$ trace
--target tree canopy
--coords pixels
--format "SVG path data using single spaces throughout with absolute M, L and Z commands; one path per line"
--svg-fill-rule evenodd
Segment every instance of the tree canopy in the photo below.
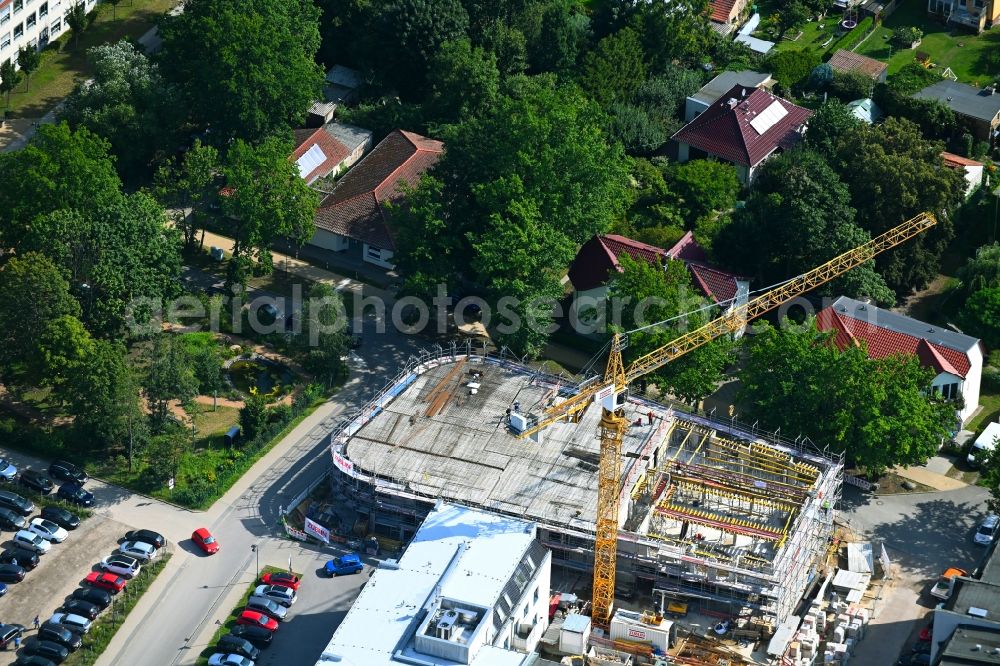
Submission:
M 312 102 L 320 98 L 325 73 L 314 59 L 320 45 L 319 10 L 311 0 L 187 0 L 182 13 L 166 17 L 160 26 L 163 45 L 159 61 L 164 78 L 176 85 L 192 119 L 198 126 L 210 128 L 212 141 L 220 145 L 232 137 L 256 143 L 270 135 L 300 124 Z

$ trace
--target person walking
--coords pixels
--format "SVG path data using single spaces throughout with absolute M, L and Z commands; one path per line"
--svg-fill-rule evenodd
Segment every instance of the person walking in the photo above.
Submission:
M 33 625 L 35 630 L 37 631 L 40 627 L 40 619 L 38 615 L 36 615 L 33 620 Z
M 21 644 L 21 637 L 20 635 L 16 635 L 14 639 L 14 642 L 15 650 L 19 649 Z

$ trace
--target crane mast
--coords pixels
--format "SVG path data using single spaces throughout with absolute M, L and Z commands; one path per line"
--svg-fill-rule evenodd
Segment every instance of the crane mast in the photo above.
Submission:
M 938 222 L 930 212 L 921 214 L 809 271 L 735 308 L 695 330 L 681 336 L 624 366 L 621 352 L 626 342 L 618 333 L 613 336 L 606 370 L 602 381 L 582 389 L 575 395 L 548 409 L 538 422 L 518 435 L 523 438 L 538 432 L 553 423 L 568 418 L 576 420 L 596 398 L 603 403 L 599 429 L 601 441 L 598 480 L 598 499 L 595 540 L 595 561 L 593 583 L 592 618 L 594 626 L 605 627 L 609 626 L 614 598 L 619 520 L 619 494 L 621 479 L 621 446 L 628 424 L 623 408 L 618 404 L 618 396 L 635 380 L 719 337 L 740 330 L 749 321 L 831 280 L 868 261 L 881 252 L 897 246 L 934 226 Z

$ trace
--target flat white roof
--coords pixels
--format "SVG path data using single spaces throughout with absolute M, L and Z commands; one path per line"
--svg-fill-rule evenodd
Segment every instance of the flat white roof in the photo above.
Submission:
M 429 664 L 452 666 L 455 662 L 414 651 L 412 640 L 402 640 L 416 631 L 419 612 L 440 583 L 440 596 L 487 608 L 492 607 L 535 537 L 535 525 L 531 522 L 487 513 L 453 504 L 441 504 L 429 513 L 400 560 L 398 569 L 377 569 L 330 640 L 323 655 L 337 655 L 341 661 L 319 659 L 317 666 L 339 663 L 343 666 L 396 666 L 405 662 L 392 659 L 394 651 L 399 648 Z M 521 666 L 528 655 L 485 645 L 471 664 L 475 666 Z M 467 544 L 456 562 L 452 563 L 462 544 Z M 440 581 L 450 564 L 452 568 L 447 579 Z
M 992 448 L 994 440 L 1000 437 L 1000 422 L 995 422 L 989 424 L 975 441 L 973 446 L 976 448 Z

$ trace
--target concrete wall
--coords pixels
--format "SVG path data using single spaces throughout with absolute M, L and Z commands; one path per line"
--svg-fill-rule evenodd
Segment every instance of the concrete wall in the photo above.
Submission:
M 349 238 L 330 232 L 326 230 L 317 228 L 314 232 L 313 237 L 307 242 L 311 245 L 334 251 L 344 251 L 348 249 L 349 245 Z

